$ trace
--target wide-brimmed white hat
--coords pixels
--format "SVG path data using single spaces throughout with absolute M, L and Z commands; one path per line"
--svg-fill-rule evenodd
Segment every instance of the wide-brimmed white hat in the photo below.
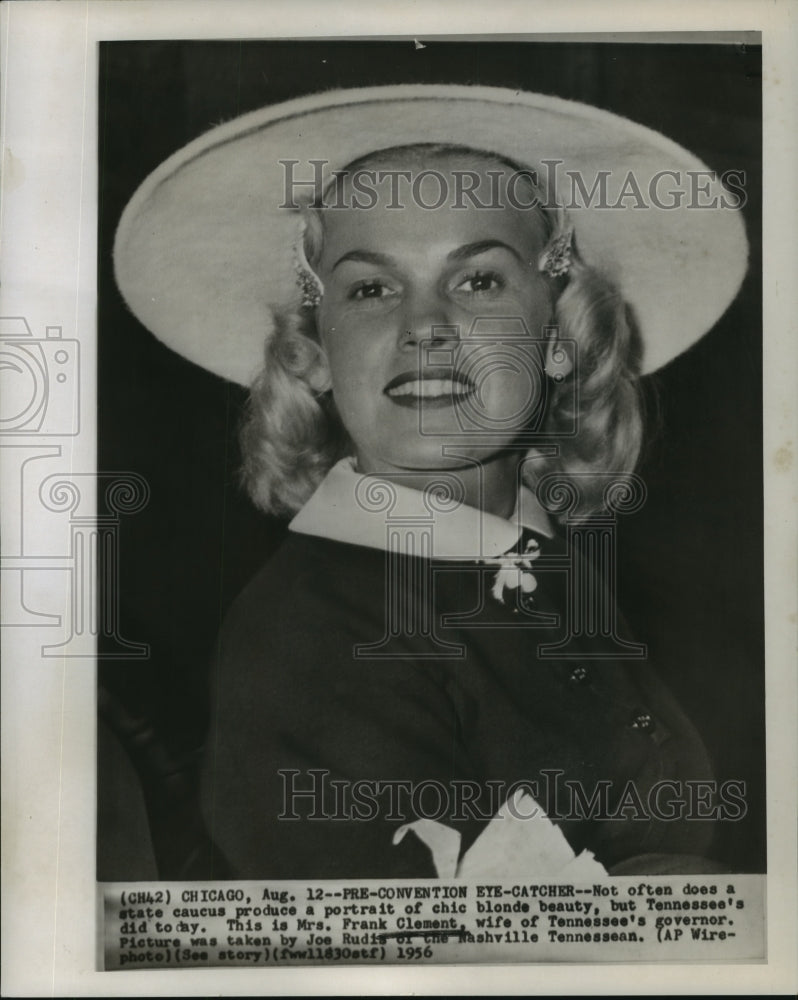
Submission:
M 174 154 L 144 181 L 125 209 L 116 234 L 115 266 L 118 285 L 130 309 L 159 339 L 186 358 L 230 380 L 247 385 L 262 364 L 264 338 L 277 308 L 296 304 L 298 295 L 292 250 L 298 234 L 298 211 L 279 207 L 286 203 L 286 161 L 294 160 L 294 180 L 312 177 L 311 161 L 324 161 L 325 176 L 376 150 L 417 143 L 447 143 L 487 150 L 563 180 L 555 192 L 569 211 L 582 257 L 617 283 L 632 310 L 643 341 L 642 371 L 650 372 L 682 352 L 715 324 L 737 293 L 747 266 L 747 243 L 742 219 L 731 192 L 692 154 L 656 131 L 594 107 L 543 95 L 504 89 L 455 85 L 404 85 L 327 92 L 264 108 L 218 126 Z

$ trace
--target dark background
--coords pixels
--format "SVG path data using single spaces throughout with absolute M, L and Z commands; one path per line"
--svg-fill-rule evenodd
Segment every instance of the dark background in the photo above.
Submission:
M 651 437 L 639 471 L 649 487 L 645 508 L 620 523 L 619 602 L 637 634 L 701 732 L 716 763 L 717 778 L 746 781 L 749 814 L 740 824 L 726 824 L 715 854 L 735 871 L 764 871 L 764 687 L 761 412 L 761 63 L 759 47 L 732 45 L 425 41 L 423 50 L 404 41 L 114 42 L 100 45 L 99 329 L 99 470 L 139 472 L 152 488 L 149 506 L 121 523 L 120 630 L 126 639 L 150 644 L 149 659 L 100 661 L 101 730 L 117 737 L 142 779 L 157 868 L 163 878 L 185 875 L 203 837 L 194 800 L 195 766 L 207 719 L 206 673 L 219 625 L 232 599 L 280 541 L 285 525 L 254 510 L 236 482 L 239 459 L 236 432 L 245 393 L 164 349 L 127 311 L 114 284 L 110 252 L 119 215 L 137 186 L 163 159 L 212 126 L 260 106 L 323 89 L 405 82 L 474 83 L 538 91 L 597 105 L 661 131 L 694 152 L 712 169 L 746 171 L 748 201 L 744 211 L 752 248 L 750 273 L 736 301 L 712 331 L 697 345 L 644 383 Z M 118 831 L 135 827 L 124 816 L 124 775 L 115 772 L 101 738 L 99 778 L 99 876 L 130 879 L 143 869 Z

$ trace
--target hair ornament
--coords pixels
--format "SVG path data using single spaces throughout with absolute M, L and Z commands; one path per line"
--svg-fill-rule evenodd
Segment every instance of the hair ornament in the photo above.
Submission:
M 303 227 L 294 246 L 294 269 L 296 277 L 296 282 L 301 294 L 301 307 L 315 308 L 320 304 L 324 291 L 323 283 L 312 269 L 307 259 L 304 243 L 306 227 Z
M 569 228 L 553 239 L 541 254 L 539 260 L 539 270 L 551 277 L 561 277 L 569 272 L 572 262 L 572 249 L 573 229 Z

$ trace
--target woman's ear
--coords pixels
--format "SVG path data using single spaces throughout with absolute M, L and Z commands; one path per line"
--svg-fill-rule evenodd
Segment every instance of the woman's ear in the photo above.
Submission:
M 547 330 L 548 341 L 545 353 L 545 373 L 556 382 L 561 382 L 573 372 L 574 364 L 572 344 L 561 342 L 556 326 Z

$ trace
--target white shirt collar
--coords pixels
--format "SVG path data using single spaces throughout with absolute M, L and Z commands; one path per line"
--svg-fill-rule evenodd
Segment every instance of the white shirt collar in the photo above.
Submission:
M 476 559 L 496 556 L 506 552 L 516 544 L 524 527 L 550 538 L 553 533 L 548 517 L 531 490 L 522 485 L 514 514 L 508 520 L 464 504 L 440 502 L 430 491 L 419 491 L 382 478 L 378 475 L 365 475 L 355 471 L 353 458 L 345 458 L 333 466 L 314 494 L 289 525 L 290 531 L 373 548 L 394 550 L 401 534 L 400 550 L 406 551 L 407 536 L 414 535 L 418 542 L 413 551 L 439 558 Z M 439 478 L 445 482 L 448 474 L 441 473 Z

